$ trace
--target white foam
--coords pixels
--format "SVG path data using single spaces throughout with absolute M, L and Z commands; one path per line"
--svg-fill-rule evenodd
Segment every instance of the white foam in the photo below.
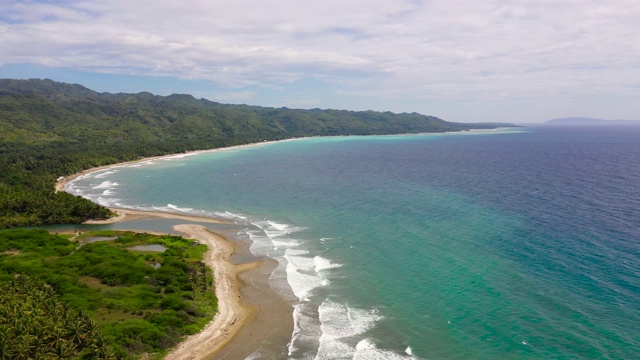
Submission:
M 342 264 L 337 263 L 333 263 L 329 260 L 319 256 L 316 256 L 312 259 L 314 260 L 315 270 L 317 272 L 330 269 L 338 268 L 342 266 Z
M 216 212 L 215 215 L 221 217 L 227 218 L 233 220 L 242 220 L 243 223 L 247 221 L 249 219 L 245 216 L 240 214 L 236 214 L 228 211 L 223 211 L 225 212 Z
M 374 327 L 382 317 L 376 309 L 362 309 L 350 307 L 335 301 L 324 299 L 324 292 L 318 290 L 330 286 L 332 277 L 337 275 L 334 271 L 343 265 L 305 246 L 305 241 L 299 238 L 292 238 L 291 234 L 305 229 L 269 220 L 249 221 L 258 228 L 248 228 L 243 231 L 252 242 L 250 249 L 257 256 L 267 255 L 279 261 L 279 265 L 270 276 L 270 284 L 275 291 L 282 293 L 285 285 L 289 293 L 293 292 L 294 318 L 294 329 L 289 347 L 289 357 L 297 359 L 353 359 L 355 355 L 363 359 L 393 358 L 408 359 L 407 355 L 377 348 L 372 341 L 366 341 L 366 332 Z M 322 238 L 321 243 L 332 239 Z M 230 218 L 236 214 L 225 214 Z
M 379 349 L 373 341 L 369 339 L 362 339 L 356 346 L 356 350 L 353 357 L 354 360 L 394 360 L 417 359 L 411 354 L 408 353 L 412 351 L 409 346 L 405 351 L 406 355 L 399 353 L 387 350 Z
M 113 190 L 108 189 L 104 191 L 103 190 L 102 195 L 107 196 L 116 194 L 112 191 Z
M 107 181 L 105 181 L 100 184 L 96 186 L 93 186 L 92 189 L 110 189 L 110 188 L 119 186 L 119 183 L 115 182 Z
M 300 245 L 300 243 L 293 240 L 288 240 L 286 241 L 271 239 L 271 242 L 276 249 L 283 247 L 287 248 L 290 247 L 295 247 L 299 245 Z
M 181 212 L 190 213 L 188 212 L 192 212 L 195 210 L 192 208 L 182 208 L 172 204 L 167 204 L 167 208 L 174 210 L 176 210 Z
M 268 237 L 273 238 L 285 236 L 305 229 L 306 228 L 291 226 L 293 225 L 283 224 L 268 220 L 254 222 L 253 224 L 263 230 Z
M 410 346 L 409 346 L 405 349 L 405 353 L 410 356 L 414 355 L 413 354 L 413 352 Z
M 297 298 L 302 301 L 307 300 L 310 292 L 314 289 L 323 286 L 323 280 L 315 271 L 315 264 L 313 258 L 303 255 L 307 253 L 306 251 L 288 248 L 285 252 L 287 254 L 283 257 L 287 260 L 286 270 L 287 280 Z
M 105 198 L 101 196 L 96 196 L 98 197 L 87 197 L 91 200 L 97 202 L 97 203 L 106 207 L 111 207 L 115 205 L 120 199 L 110 198 Z
M 319 341 L 320 343 L 316 359 L 353 358 L 356 353 L 356 346 L 353 344 L 354 338 L 362 335 L 368 330 L 374 327 L 376 323 L 382 318 L 375 309 L 362 309 L 352 308 L 346 305 L 329 300 L 325 300 L 320 306 L 318 310 L 321 324 L 322 334 Z
M 381 320 L 382 318 L 376 309 L 362 309 L 352 308 L 346 305 L 329 300 L 325 300 L 318 309 L 323 330 L 323 334 L 336 338 L 351 337 L 362 334 L 373 327 L 377 321 Z
M 285 224 L 281 224 L 271 221 L 267 221 L 268 224 L 272 227 L 278 230 L 283 231 L 284 231 L 289 228 L 289 226 Z
M 294 330 L 292 335 L 292 339 L 288 347 L 288 352 L 290 357 L 300 350 L 301 347 L 313 347 L 313 345 L 321 335 L 321 332 L 319 320 L 314 316 L 317 310 L 312 303 L 301 303 L 294 306 Z
M 179 154 L 163 157 L 162 156 L 161 160 L 171 160 L 180 159 L 194 155 L 196 153 L 182 153 L 184 154 Z
M 113 174 L 117 172 L 117 170 L 109 170 L 111 171 L 97 172 L 96 171 L 94 178 L 100 179 L 105 177 L 108 175 Z

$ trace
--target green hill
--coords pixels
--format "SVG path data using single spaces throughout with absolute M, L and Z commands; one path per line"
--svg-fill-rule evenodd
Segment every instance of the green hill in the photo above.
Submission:
M 365 135 L 457 131 L 480 128 L 494 128 L 505 124 L 471 124 L 451 123 L 435 117 L 412 113 L 397 114 L 389 112 L 330 110 L 300 110 L 240 105 L 229 105 L 179 94 L 159 96 L 146 92 L 135 94 L 98 93 L 80 85 L 38 79 L 24 80 L 0 79 L 0 228 L 57 223 L 76 223 L 110 216 L 110 212 L 105 208 L 65 193 L 54 193 L 53 189 L 56 178 L 74 173 L 87 168 L 146 157 L 194 150 L 305 136 Z

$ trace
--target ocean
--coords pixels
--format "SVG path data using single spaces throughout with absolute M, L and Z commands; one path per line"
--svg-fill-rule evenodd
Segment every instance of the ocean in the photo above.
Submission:
M 252 253 L 277 259 L 281 264 L 271 277 L 271 286 L 294 305 L 295 329 L 286 354 L 255 353 L 252 358 L 334 359 L 640 359 L 640 126 L 534 126 L 483 132 L 386 136 L 309 138 L 220 151 L 178 155 L 94 172 L 69 183 L 66 190 L 106 205 L 224 217 L 244 226 L 238 236 L 251 242 Z

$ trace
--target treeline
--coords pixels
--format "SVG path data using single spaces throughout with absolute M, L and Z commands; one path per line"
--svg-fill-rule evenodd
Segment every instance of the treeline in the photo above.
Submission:
M 213 292 L 211 271 L 201 262 L 207 247 L 177 236 L 108 231 L 84 234 L 74 237 L 77 242 L 40 230 L 10 229 L 0 231 L 0 359 L 33 358 L 93 359 L 136 358 L 144 354 L 147 359 L 150 354 L 161 355 L 187 335 L 201 330 L 217 311 L 217 301 Z M 133 251 L 131 247 L 146 244 L 162 245 L 167 249 L 163 252 L 149 252 Z
M 390 112 L 327 110 L 300 110 L 239 105 L 226 105 L 187 95 L 156 96 L 150 93 L 126 94 L 98 93 L 82 86 L 60 83 L 49 80 L 20 80 L 0 79 L 0 228 L 59 223 L 77 223 L 90 219 L 99 219 L 111 216 L 108 210 L 77 197 L 53 193 L 55 179 L 88 168 L 151 156 L 264 141 L 306 136 L 395 134 L 406 133 L 460 131 L 475 128 L 493 128 L 501 124 L 463 124 L 446 122 L 435 117 L 412 113 L 395 114 Z

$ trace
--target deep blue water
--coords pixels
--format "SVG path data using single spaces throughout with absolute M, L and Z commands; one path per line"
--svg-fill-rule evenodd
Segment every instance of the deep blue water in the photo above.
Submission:
M 96 173 L 72 183 L 70 190 L 106 204 L 203 214 L 219 213 L 247 226 L 239 236 L 253 240 L 252 252 L 277 258 L 282 264 L 272 277 L 272 286 L 295 305 L 297 328 L 287 354 L 258 353 L 255 357 L 308 358 L 537 359 L 640 359 L 640 127 L 536 127 L 481 135 L 466 134 L 317 138 L 148 162 L 135 167 L 122 167 Z

